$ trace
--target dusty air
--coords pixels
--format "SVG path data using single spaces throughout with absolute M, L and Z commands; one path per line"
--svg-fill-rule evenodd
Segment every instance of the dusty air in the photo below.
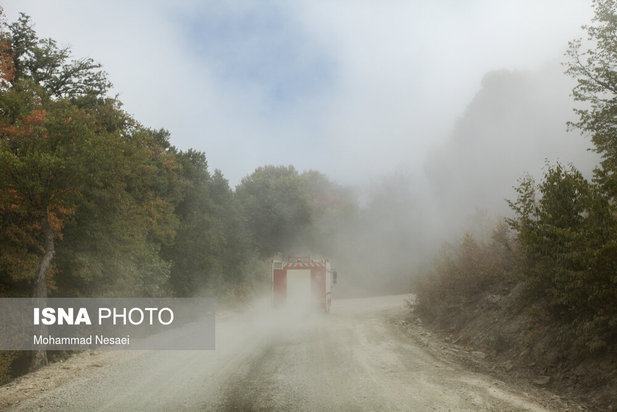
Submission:
M 105 2 L 4 0 L 0 14 L 0 410 L 413 411 L 524 411 L 614 410 L 617 406 L 617 118 L 617 0 L 514 0 L 331 2 L 325 0 L 214 2 Z M 65 303 L 72 299 L 97 300 L 96 305 Z

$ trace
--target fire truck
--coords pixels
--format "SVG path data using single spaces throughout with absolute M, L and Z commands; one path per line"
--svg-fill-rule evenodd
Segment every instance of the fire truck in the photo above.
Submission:
M 331 299 L 331 292 L 337 280 L 337 272 L 332 269 L 327 259 L 311 257 L 293 257 L 289 256 L 285 259 L 274 259 L 271 266 L 272 276 L 272 290 L 273 302 L 276 307 L 284 306 L 297 308 L 306 307 L 319 308 L 327 313 L 330 311 Z

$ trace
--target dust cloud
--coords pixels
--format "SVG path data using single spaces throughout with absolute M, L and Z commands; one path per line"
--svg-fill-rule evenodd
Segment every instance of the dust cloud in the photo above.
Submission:
M 169 128 L 174 146 L 205 151 L 210 167 L 220 169 L 233 186 L 257 167 L 269 164 L 292 164 L 299 170 L 318 170 L 343 185 L 355 187 L 357 214 L 333 220 L 325 246 L 297 247 L 304 254 L 314 251 L 330 257 L 341 273 L 340 293 L 350 295 L 406 291 L 411 277 L 428 264 L 443 241 L 457 239 L 464 231 L 482 232 L 508 211 L 505 198 L 511 198 L 516 180 L 525 174 L 540 175 L 546 159 L 573 163 L 588 174 L 596 160 L 585 138 L 566 131 L 566 122 L 572 118 L 571 81 L 560 64 L 568 41 L 581 35 L 580 26 L 588 22 L 592 11 L 587 3 L 570 0 L 498 2 L 487 1 L 375 2 L 334 3 L 325 1 L 220 3 L 186 2 L 172 6 L 160 1 L 131 4 L 116 1 L 99 5 L 67 0 L 63 8 L 33 0 L 12 0 L 3 5 L 10 21 L 22 11 L 32 16 L 41 34 L 70 44 L 76 55 L 92 55 L 110 74 L 127 110 L 148 126 Z
M 445 241 L 455 242 L 468 232 L 482 240 L 487 239 L 496 223 L 510 213 L 506 199 L 514 199 L 517 180 L 527 174 L 540 178 L 547 162 L 572 163 L 588 177 L 598 160 L 597 155 L 589 150 L 590 142 L 575 132 L 568 132 L 566 123 L 574 118 L 569 94 L 574 83 L 564 75 L 562 66 L 554 62 L 535 70 L 496 70 L 486 74 L 477 93 L 464 110 L 447 138 L 433 146 L 426 156 L 420 172 L 414 172 L 415 164 L 374 180 L 371 184 L 358 188 L 358 201 L 361 205 L 356 223 L 351 225 L 347 222 L 334 232 L 337 239 L 333 257 L 341 275 L 339 295 L 350 296 L 408 292 L 414 276 L 423 272 L 431 263 L 434 256 Z

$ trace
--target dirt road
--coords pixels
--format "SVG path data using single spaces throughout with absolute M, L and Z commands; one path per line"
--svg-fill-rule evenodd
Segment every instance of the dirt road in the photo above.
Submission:
M 548 395 L 537 392 L 533 395 L 516 390 L 493 378 L 468 371 L 458 363 L 427 350 L 397 328 L 392 321 L 403 314 L 405 296 L 334 301 L 331 315 L 274 313 L 258 306 L 242 315 L 226 315 L 217 320 L 217 349 L 213 351 L 151 351 L 83 353 L 61 364 L 57 363 L 0 389 L 0 408 L 11 410 L 94 410 L 105 411 L 128 410 L 297 410 L 317 411 L 336 410 L 355 411 L 372 410 L 397 411 L 504 411 L 565 409 Z

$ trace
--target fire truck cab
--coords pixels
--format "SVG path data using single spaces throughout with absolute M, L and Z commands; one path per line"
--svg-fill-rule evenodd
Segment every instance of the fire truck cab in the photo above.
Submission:
M 288 256 L 287 259 L 276 259 L 272 261 L 272 293 L 274 305 L 278 307 L 285 305 L 289 307 L 308 307 L 319 308 L 327 313 L 330 309 L 331 301 L 331 291 L 337 280 L 337 272 L 331 269 L 330 263 L 327 259 L 310 257 L 294 257 Z

